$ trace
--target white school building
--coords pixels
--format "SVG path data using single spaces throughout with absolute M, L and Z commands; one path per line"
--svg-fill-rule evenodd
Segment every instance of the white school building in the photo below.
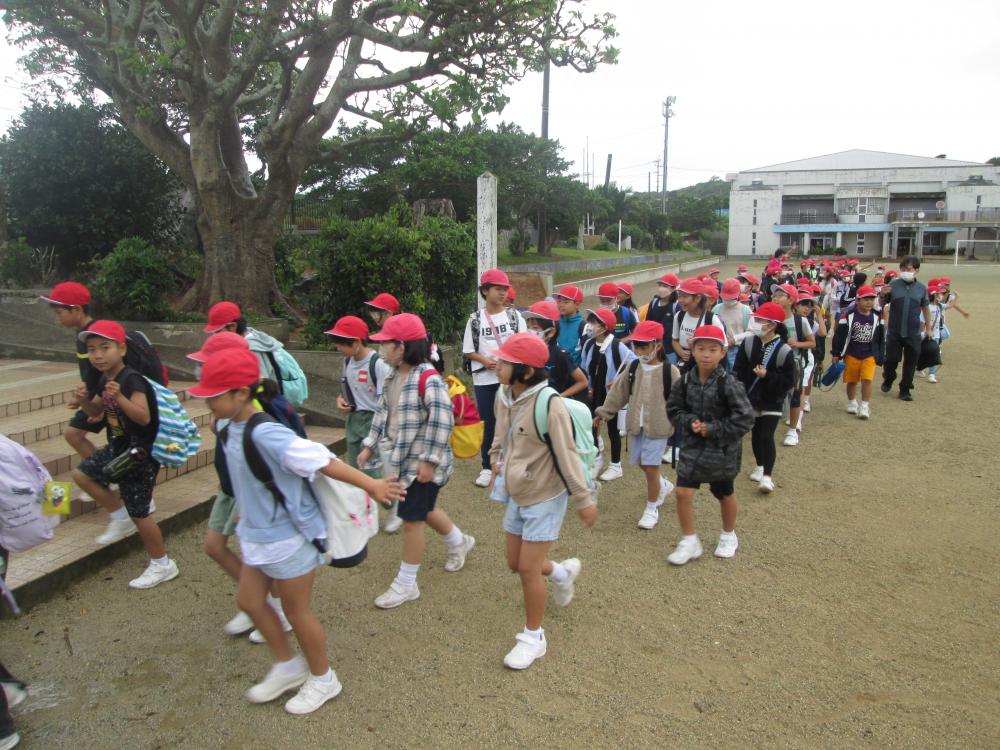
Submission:
M 848 255 L 889 258 L 909 254 L 926 255 L 953 252 L 957 242 L 968 240 L 1000 240 L 1000 167 L 973 162 L 862 150 L 852 150 L 743 171 L 726 177 L 731 182 L 728 249 L 729 256 L 769 256 L 779 247 L 804 254 L 827 254 L 834 248 L 843 247 Z M 980 256 L 994 251 L 982 241 L 974 246 Z M 970 254 L 968 242 L 959 245 L 961 253 Z

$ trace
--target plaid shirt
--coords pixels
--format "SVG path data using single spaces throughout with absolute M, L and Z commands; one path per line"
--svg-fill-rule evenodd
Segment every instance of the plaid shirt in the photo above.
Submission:
M 408 487 L 416 477 L 419 462 L 426 462 L 437 466 L 433 481 L 440 486 L 446 484 L 453 470 L 453 454 L 449 442 L 454 423 L 452 404 L 444 380 L 436 374 L 427 379 L 423 400 L 419 395 L 419 383 L 422 373 L 433 368 L 427 363 L 410 369 L 398 400 L 395 405 L 398 428 L 391 455 L 392 467 L 383 467 L 384 475 L 391 476 L 397 468 L 403 485 Z M 400 374 L 395 367 L 386 378 L 368 436 L 363 441 L 363 446 L 377 451 L 379 441 L 383 438 L 388 415 L 387 395 L 390 390 L 390 382 Z

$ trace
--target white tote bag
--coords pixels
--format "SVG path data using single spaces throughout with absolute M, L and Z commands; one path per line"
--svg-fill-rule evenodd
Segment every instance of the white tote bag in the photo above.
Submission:
M 323 561 L 334 567 L 354 567 L 367 557 L 367 542 L 378 533 L 378 517 L 375 501 L 363 490 L 355 486 L 329 477 L 320 472 L 311 484 L 312 491 L 318 502 L 325 518 L 327 529 L 326 549 Z

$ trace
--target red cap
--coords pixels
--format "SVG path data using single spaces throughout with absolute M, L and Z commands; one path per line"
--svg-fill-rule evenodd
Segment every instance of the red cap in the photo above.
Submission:
M 364 340 L 368 338 L 369 334 L 369 329 L 367 325 L 361 318 L 354 316 L 344 316 L 337 320 L 333 327 L 325 332 L 328 335 L 334 336 L 345 339 L 357 339 Z
M 798 298 L 798 290 L 793 285 L 785 283 L 787 284 L 776 285 L 772 285 L 771 290 L 772 297 L 777 291 L 781 291 L 787 294 L 791 298 L 792 302 L 796 302 Z
M 719 290 L 717 285 L 713 280 L 709 280 L 702 284 L 703 292 L 704 295 L 712 300 L 717 300 L 719 297 Z
M 823 288 L 819 285 L 815 285 L 815 284 L 811 286 L 811 290 L 814 294 L 819 295 L 823 293 Z
M 662 324 L 655 321 L 647 320 L 641 322 L 636 326 L 631 335 L 632 341 L 639 342 L 659 341 L 664 338 L 664 328 Z
M 884 279 L 887 281 L 892 278 L 898 275 L 898 272 L 894 270 L 888 270 L 884 275 Z M 940 284 L 940 279 L 939 282 Z
M 786 320 L 786 315 L 783 307 L 777 303 L 771 302 L 766 302 L 759 307 L 757 311 L 753 313 L 753 317 L 777 323 L 782 323 Z
M 951 278 L 948 276 L 943 276 L 938 279 L 939 285 L 950 285 L 951 283 Z
M 595 309 L 587 310 L 587 319 L 591 316 L 598 318 L 604 327 L 611 331 L 615 329 L 617 321 L 614 313 L 609 308 L 599 308 Z
M 617 285 L 619 291 L 628 295 L 631 297 L 634 292 L 633 285 L 627 282 L 623 282 Z
M 371 336 L 371 341 L 415 341 L 427 338 L 427 332 L 423 322 L 418 315 L 408 313 L 391 316 L 381 330 Z
M 744 264 L 740 264 L 738 267 L 738 272 L 743 272 L 749 270 L 748 266 Z
M 523 364 L 535 368 L 542 368 L 546 366 L 549 358 L 548 346 L 539 338 L 527 332 L 514 334 L 498 349 L 493 353 L 493 357 L 515 364 Z
M 480 286 L 484 286 L 489 285 L 510 287 L 510 280 L 506 273 L 499 269 L 489 269 L 482 274 L 480 278 Z
M 123 326 L 117 322 L 108 320 L 96 320 L 85 330 L 81 331 L 78 335 L 78 339 L 85 342 L 90 337 L 95 336 L 114 341 L 120 344 L 125 344 L 126 340 L 126 332 Z
M 680 281 L 679 277 L 675 274 L 671 272 L 664 275 L 658 279 L 657 283 L 667 285 L 675 288 L 680 285 Z
M 507 293 L 507 298 L 506 298 L 508 302 L 512 302 L 516 300 L 516 294 L 514 286 L 509 286 Z
M 811 282 L 808 278 L 804 277 L 798 279 L 796 283 L 798 287 L 811 287 Z
M 372 300 L 365 302 L 365 304 L 371 307 L 389 312 L 394 315 L 400 313 L 400 304 L 397 298 L 390 294 L 385 292 L 377 294 Z
M 239 306 L 232 302 L 226 301 L 222 301 L 214 305 L 209 309 L 207 325 L 203 328 L 203 332 L 210 333 L 215 333 L 240 318 L 242 314 Z
M 552 322 L 558 322 L 560 315 L 558 309 L 554 303 L 544 301 L 540 301 L 533 304 L 524 312 L 523 317 L 528 318 L 534 318 L 548 320 Z
M 583 301 L 584 296 L 582 292 L 577 286 L 568 285 L 563 287 L 553 295 L 557 297 L 562 297 L 579 304 Z
M 710 275 L 720 273 L 719 269 L 715 267 L 714 267 L 710 269 L 709 274 Z
M 760 279 L 753 274 L 749 272 L 742 273 L 743 278 L 748 281 L 751 285 L 756 286 L 760 284 Z
M 260 367 L 257 355 L 247 349 L 229 348 L 215 353 L 203 364 L 199 384 L 188 389 L 188 395 L 198 398 L 208 398 L 220 395 L 232 390 L 255 385 L 260 379 Z
M 63 282 L 54 287 L 48 296 L 40 296 L 41 299 L 51 303 L 66 306 L 80 306 L 89 305 L 91 301 L 91 294 L 87 287 L 77 282 Z
M 769 262 L 766 268 L 766 274 L 770 275 L 775 272 L 780 270 L 782 266 L 780 261 L 774 259 Z
M 739 299 L 741 292 L 741 286 L 739 280 L 734 278 L 724 280 L 721 295 L 722 300 L 730 300 Z
M 598 296 L 608 298 L 616 298 L 620 289 L 617 284 L 610 282 L 606 282 L 601 284 L 598 290 Z
M 857 298 L 870 297 L 877 297 L 878 295 L 877 291 L 871 286 L 866 285 L 859 288 L 857 294 Z
M 244 337 L 233 332 L 223 331 L 207 337 L 200 350 L 187 355 L 188 358 L 197 362 L 204 363 L 214 354 L 219 351 L 232 348 L 245 349 L 249 350 L 249 345 Z
M 703 285 L 696 279 L 685 279 L 680 284 L 678 290 L 682 293 L 693 295 L 701 295 L 705 294 Z
M 728 344 L 725 333 L 719 326 L 713 325 L 702 325 L 696 329 L 690 339 L 692 343 L 699 340 L 710 340 L 715 341 L 724 347 Z
M 928 286 L 928 294 L 938 294 L 943 291 L 942 287 L 938 286 Z

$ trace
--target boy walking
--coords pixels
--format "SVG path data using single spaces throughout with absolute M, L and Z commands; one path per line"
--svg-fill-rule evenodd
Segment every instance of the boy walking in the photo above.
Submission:
M 667 561 L 674 565 L 683 565 L 702 556 L 702 545 L 696 532 L 693 502 L 695 492 L 702 483 L 708 483 L 712 494 L 719 500 L 722 518 L 722 531 L 714 555 L 721 558 L 733 558 L 738 547 L 735 527 L 737 504 L 733 482 L 740 469 L 742 452 L 742 438 L 754 425 L 754 413 L 742 384 L 729 374 L 721 364 L 726 355 L 726 334 L 719 326 L 705 325 L 695 330 L 691 338 L 691 358 L 694 364 L 671 390 L 667 405 L 668 416 L 675 430 L 683 432 L 677 470 L 677 513 L 683 537 Z
M 834 340 L 832 361 L 835 365 L 842 357 L 845 363 L 844 376 L 848 401 L 847 413 L 867 420 L 870 416 L 870 402 L 876 366 L 882 364 L 884 349 L 884 326 L 874 307 L 878 294 L 872 286 L 863 286 L 858 289 L 855 310 L 843 314 L 839 320 Z M 859 382 L 861 393 L 860 405 L 856 400 Z

